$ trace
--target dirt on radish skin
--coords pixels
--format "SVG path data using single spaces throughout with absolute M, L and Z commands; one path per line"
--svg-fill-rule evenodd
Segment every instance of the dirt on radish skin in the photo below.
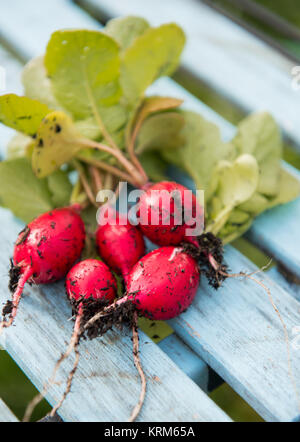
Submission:
M 126 282 L 129 273 L 138 260 L 145 254 L 145 246 L 143 236 L 140 230 L 129 222 L 127 215 L 120 214 L 115 211 L 115 222 L 99 226 L 96 233 L 96 243 L 99 254 L 109 266 L 111 268 L 118 274 L 122 275 Z
M 179 315 L 189 307 L 195 297 L 200 281 L 200 273 L 196 261 L 181 248 L 168 247 L 164 247 L 153 251 L 140 260 L 131 271 L 128 278 L 127 288 L 128 298 L 136 307 L 140 314 L 154 320 L 169 320 Z
M 145 186 L 145 192 L 141 197 L 137 214 L 140 221 L 140 227 L 144 235 L 155 244 L 162 246 L 178 245 L 185 241 L 194 243 L 194 238 L 187 235 L 187 229 L 195 229 L 196 219 L 200 228 L 202 233 L 204 223 L 203 219 L 204 213 L 203 209 L 198 202 L 195 195 L 193 195 L 189 189 L 175 182 L 169 182 L 165 181 L 149 186 Z M 170 208 L 164 206 L 162 192 L 167 192 L 166 197 L 171 196 L 170 203 Z M 154 226 L 153 219 L 158 221 Z
M 55 209 L 40 216 L 30 223 L 19 235 L 15 245 L 10 276 L 9 288 L 13 293 L 13 297 L 12 301 L 8 301 L 2 312 L 4 316 L 10 314 L 10 318 L 7 322 L 3 321 L 0 327 L 7 327 L 11 325 L 16 315 L 18 306 L 25 283 L 45 284 L 57 281 L 63 278 L 67 272 L 79 258 L 83 249 L 85 242 L 85 228 L 82 220 L 75 207 Z
M 50 415 L 54 416 L 63 403 L 71 389 L 72 381 L 77 369 L 79 361 L 79 352 L 78 348 L 81 330 L 81 326 L 97 312 L 114 301 L 117 294 L 117 282 L 110 270 L 103 262 L 95 259 L 87 259 L 76 264 L 68 273 L 65 284 L 67 296 L 71 303 L 75 319 L 73 333 L 66 351 L 61 355 L 54 368 L 52 375 L 47 384 L 43 387 L 43 392 L 35 397 L 29 404 L 25 412 L 24 421 L 28 422 L 35 408 L 45 395 L 54 382 L 59 368 L 64 360 L 68 358 L 74 349 L 76 356 L 73 368 L 70 372 L 66 384 L 66 389 L 61 399 L 52 410 Z
M 118 325 L 125 321 L 132 323 L 133 314 L 136 310 L 141 315 L 153 320 L 166 320 L 171 319 L 179 315 L 187 309 L 191 304 L 197 292 L 200 280 L 200 274 L 197 262 L 187 253 L 181 248 L 171 246 L 157 249 L 144 256 L 133 268 L 128 276 L 127 287 L 127 294 L 113 305 L 108 307 L 91 318 L 83 328 L 89 335 L 91 329 L 99 335 L 103 335 L 109 326 Z
M 76 264 L 69 272 L 66 278 L 66 292 L 69 300 L 70 300 L 74 313 L 78 314 L 79 308 L 82 308 L 82 321 L 88 320 L 91 317 L 98 311 L 110 304 L 115 300 L 117 293 L 117 282 L 110 270 L 103 262 L 95 259 L 87 259 Z

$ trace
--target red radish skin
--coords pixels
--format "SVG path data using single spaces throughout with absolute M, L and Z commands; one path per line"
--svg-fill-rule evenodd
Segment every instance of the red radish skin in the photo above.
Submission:
M 130 224 L 127 215 L 120 214 L 116 212 L 116 225 L 108 224 L 98 227 L 96 234 L 96 243 L 99 254 L 103 259 L 117 274 L 121 274 L 126 282 L 129 273 L 138 260 L 145 254 L 145 246 L 143 236 L 140 230 L 136 227 Z
M 98 303 L 99 305 L 98 309 L 102 308 L 106 305 L 110 304 L 115 300 L 117 292 L 117 282 L 110 270 L 104 263 L 95 259 L 86 259 L 88 260 L 81 261 L 70 270 L 66 278 L 66 289 L 67 295 L 73 307 L 76 311 L 76 317 L 73 335 L 70 343 L 74 342 L 72 349 L 79 338 L 81 324 L 85 311 L 92 302 L 93 310 Z
M 64 277 L 73 264 L 79 259 L 85 243 L 85 229 L 84 224 L 80 216 L 77 212 L 77 207 L 71 207 L 69 208 L 55 209 L 40 216 L 30 223 L 19 235 L 15 246 L 13 258 L 13 268 L 11 271 L 12 280 L 10 286 L 14 291 L 9 321 L 1 323 L 0 328 L 9 326 L 13 323 L 24 286 L 26 282 L 41 284 L 49 283 L 57 281 Z M 6 306 L 3 313 L 7 312 Z
M 182 248 L 177 248 L 172 246 L 157 249 L 144 256 L 133 268 L 128 277 L 127 288 L 127 294 L 116 302 L 113 306 L 107 307 L 92 318 L 85 324 L 84 330 L 88 329 L 97 321 L 102 318 L 105 324 L 106 318 L 110 321 L 109 317 L 111 313 L 119 320 L 125 319 L 128 311 L 130 315 L 133 310 L 137 310 L 142 315 L 152 320 L 167 320 L 175 318 L 187 309 L 191 304 L 197 292 L 200 280 L 200 275 L 197 263 L 188 253 L 184 252 Z M 120 315 L 113 314 L 117 309 L 120 313 Z M 130 305 L 134 308 L 130 310 Z
M 151 252 L 140 260 L 134 267 L 130 273 L 128 278 L 127 291 L 130 299 L 142 315 L 154 320 L 168 320 L 176 317 L 188 308 L 192 302 L 196 294 L 200 280 L 200 275 L 196 261 L 189 255 L 180 248 L 168 247 L 164 247 Z
M 54 416 L 65 400 L 71 388 L 73 378 L 76 372 L 79 361 L 79 352 L 78 347 L 82 322 L 85 314 L 85 310 L 89 308 L 91 301 L 94 307 L 98 304 L 100 309 L 114 301 L 117 294 L 117 283 L 109 268 L 101 261 L 94 259 L 87 259 L 76 264 L 69 272 L 66 278 L 66 289 L 67 295 L 76 313 L 75 323 L 72 336 L 66 352 L 62 354 L 56 364 L 51 377 L 47 384 L 44 386 L 43 393 L 36 396 L 29 404 L 26 410 L 23 421 L 29 421 L 35 408 L 41 401 L 48 390 L 54 382 L 59 368 L 63 361 L 67 359 L 74 349 L 76 355 L 74 365 L 68 376 L 66 389 L 61 399 L 51 411 L 50 416 Z
M 84 300 L 91 299 L 97 301 L 97 300 L 106 302 L 109 304 L 113 302 L 116 296 L 117 290 L 117 283 L 109 268 L 101 261 L 94 259 L 87 259 L 76 264 L 69 272 L 66 278 L 66 289 L 69 299 L 77 302 L 81 300 L 84 305 Z
M 203 217 L 203 211 L 194 194 L 189 202 L 183 192 L 190 191 L 186 187 L 174 182 L 169 182 L 165 181 L 149 186 L 145 186 L 145 192 L 140 199 L 139 208 L 137 215 L 140 221 L 140 227 L 144 235 L 154 243 L 161 246 L 178 245 L 185 241 L 196 244 L 196 237 L 188 237 L 185 230 L 195 228 L 195 223 L 188 226 L 183 218 L 181 223 L 181 217 L 188 219 L 195 218 L 197 215 Z M 176 205 L 176 202 L 173 198 L 170 203 L 170 211 L 163 208 L 163 202 L 158 192 L 166 191 L 170 194 L 175 191 L 180 192 L 183 210 L 180 206 Z M 150 222 L 153 217 L 159 221 L 157 226 Z
M 88 259 L 77 263 L 69 272 L 66 278 L 66 291 L 73 307 L 76 311 L 76 316 L 73 333 L 67 350 L 59 359 L 55 367 L 52 379 L 55 379 L 57 371 L 61 364 L 71 353 L 75 348 L 76 358 L 73 368 L 69 375 L 67 382 L 67 387 L 61 399 L 52 410 L 50 415 L 54 416 L 65 400 L 71 388 L 73 378 L 76 371 L 79 360 L 79 354 L 78 347 L 81 328 L 85 313 L 92 305 L 92 309 L 101 309 L 115 300 L 117 293 L 117 283 L 109 268 L 102 262 L 95 259 Z

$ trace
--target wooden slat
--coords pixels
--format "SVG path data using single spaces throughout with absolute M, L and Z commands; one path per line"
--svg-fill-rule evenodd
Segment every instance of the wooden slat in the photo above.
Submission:
M 209 371 L 207 366 L 202 360 L 202 366 L 199 362 L 199 356 L 195 353 L 180 339 L 174 334 L 173 334 L 163 340 L 158 344 L 161 349 L 175 362 L 178 367 L 192 379 L 198 386 L 206 392 L 208 388 L 209 378 Z
M 11 7 L 5 5 L 1 6 L 0 29 L 4 26 L 9 43 L 16 48 L 25 51 L 19 54 L 28 57 L 33 57 L 43 52 L 50 34 L 55 28 L 78 27 L 94 28 L 100 25 L 83 11 L 64 0 L 45 1 L 36 8 L 37 0 L 27 0 L 26 5 L 20 0 L 13 0 L 15 6 L 14 10 L 19 11 L 13 22 L 11 15 Z M 298 222 L 300 210 L 300 198 L 294 202 L 264 213 L 254 224 L 249 233 L 249 238 L 259 246 L 263 246 L 265 251 L 289 267 L 300 279 L 300 264 L 298 252 L 300 248 L 300 235 L 298 235 Z M 151 90 L 156 93 L 181 97 L 185 100 L 185 107 L 201 113 L 204 117 L 218 125 L 222 132 L 223 138 L 229 140 L 235 133 L 235 127 L 225 120 L 207 106 L 187 92 L 173 81 L 169 79 L 161 79 Z M 116 13 L 116 5 L 113 0 L 109 9 L 105 0 L 96 2 L 98 6 L 107 7 L 107 12 Z M 120 14 L 125 13 L 124 9 L 128 3 L 128 9 L 134 2 L 130 0 L 125 2 L 119 2 Z M 275 62 L 272 58 L 264 56 L 261 52 L 257 52 L 257 59 L 262 58 L 267 59 L 270 66 Z M 267 101 L 262 108 L 274 112 L 275 107 L 270 107 Z M 64 12 L 60 15 L 59 22 L 55 22 L 58 8 Z M 207 69 L 215 70 L 215 61 L 211 62 Z M 278 87 L 270 81 L 273 86 L 273 95 L 276 96 Z M 163 12 L 169 0 L 160 3 Z M 32 23 L 32 10 L 35 10 L 35 21 Z M 296 174 L 298 173 L 295 169 L 285 165 Z M 145 2 L 145 16 L 149 12 Z M 230 51 L 222 51 L 230 57 Z M 137 5 L 136 14 L 140 13 L 140 9 Z M 246 76 L 248 68 L 243 67 Z M 19 32 L 15 32 L 16 22 Z M 181 2 L 175 0 L 178 7 Z M 176 9 L 175 7 L 170 9 L 170 13 Z M 251 82 L 247 88 L 250 92 Z M 239 65 L 244 66 L 241 59 Z M 249 68 L 249 72 L 257 72 Z M 283 229 L 283 224 L 289 227 Z M 170 20 L 172 15 L 165 20 Z M 196 38 L 191 35 L 190 39 Z M 30 22 L 30 26 L 25 25 Z M 255 69 L 255 65 L 250 68 Z
M 5 422 L 18 422 L 18 420 L 16 417 L 1 399 L 0 400 L 0 422 L 4 423 Z
M 291 385 L 288 381 L 285 345 L 280 324 L 271 308 L 267 298 L 260 288 L 249 283 L 229 281 L 220 293 L 212 292 L 204 285 L 199 292 L 196 302 L 186 314 L 173 323 L 184 341 L 188 342 L 197 353 L 202 355 L 247 401 L 268 420 L 290 420 L 295 418 L 299 413 Z M 274 284 L 272 290 L 278 304 L 283 307 L 284 318 L 289 327 L 293 323 L 299 321 L 299 311 L 300 305 L 285 292 Z M 227 260 L 230 266 L 234 270 L 254 268 L 239 253 L 227 248 Z M 160 84 L 161 90 L 166 94 L 170 93 L 165 89 L 172 89 L 174 94 L 184 93 L 182 89 L 174 86 L 172 82 L 163 80 Z M 188 102 L 189 107 L 206 110 L 197 100 L 191 98 Z M 299 356 L 295 355 L 296 361 L 296 378 L 299 382 Z M 85 20 L 81 26 L 89 26 Z M 223 127 L 231 128 L 226 123 Z M 33 25 L 29 31 L 34 32 Z M 274 357 L 274 362 L 269 360 Z M 267 276 L 261 276 L 265 280 Z M 267 284 L 271 282 L 267 279 Z
M 284 288 L 288 292 L 293 294 L 296 299 L 300 302 L 300 285 L 288 280 L 287 279 L 282 273 L 280 273 L 276 267 L 271 268 L 268 272 L 269 277 Z
M 230 280 L 225 283 L 225 287 L 217 292 L 207 286 L 206 281 L 202 284 L 195 301 L 188 311 L 179 317 L 171 321 L 171 325 L 178 334 L 211 366 L 251 405 L 267 420 L 274 421 L 290 421 L 300 414 L 297 398 L 288 371 L 287 352 L 283 329 L 279 320 L 271 305 L 267 295 L 261 287 L 252 282 L 241 280 Z M 286 325 L 289 335 L 296 326 L 300 326 L 300 304 L 292 298 L 272 280 L 265 275 L 258 276 L 271 291 L 272 295 Z M 227 247 L 226 254 L 226 260 L 233 272 L 243 269 L 249 271 L 257 269 L 250 262 L 231 247 Z M 298 391 L 300 391 L 300 351 L 292 351 L 293 372 Z
M 140 382 L 133 361 L 131 336 L 112 331 L 101 339 L 90 341 L 82 341 L 80 345 L 81 360 L 71 392 L 60 411 L 60 415 L 64 421 L 126 421 L 139 396 Z M 22 300 L 15 326 L 5 331 L 5 335 L 1 337 L 0 342 L 34 383 L 39 390 L 50 375 L 55 362 L 65 348 L 72 331 L 71 310 L 66 300 L 63 283 L 58 283 L 50 286 L 26 288 L 25 296 Z M 216 421 L 226 421 L 230 420 L 222 410 L 217 407 L 199 387 L 191 380 L 147 337 L 141 332 L 141 357 L 148 381 L 147 397 L 139 420 L 156 422 L 167 421 L 181 422 Z M 0 272 L 2 276 L 0 283 L 0 304 L 4 303 L 9 295 L 7 287 L 8 281 L 8 264 L 12 249 L 12 245 L 21 226 L 8 211 L 1 209 L 1 236 Z M 71 359 L 61 369 L 57 378 L 62 384 L 53 387 L 47 398 L 52 405 L 59 399 L 64 388 L 64 381 L 71 366 Z
M 187 43 L 183 58 L 183 65 L 195 75 L 200 77 L 217 92 L 248 112 L 264 109 L 270 109 L 288 137 L 300 148 L 300 126 L 298 122 L 299 106 L 299 95 L 291 88 L 291 70 L 293 63 L 266 44 L 227 18 L 219 14 L 198 0 L 152 0 L 151 2 L 143 0 L 78 0 L 80 4 L 89 6 L 103 13 L 108 17 L 131 14 L 143 16 L 156 25 L 166 22 L 174 21 L 180 24 L 186 32 L 187 38 Z

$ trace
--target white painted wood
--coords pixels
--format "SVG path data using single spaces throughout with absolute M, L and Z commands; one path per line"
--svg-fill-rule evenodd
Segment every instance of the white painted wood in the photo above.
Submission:
M 183 65 L 194 74 L 223 96 L 248 112 L 267 109 L 271 111 L 284 130 L 285 134 L 295 142 L 300 148 L 300 127 L 297 116 L 300 108 L 300 91 L 294 91 L 291 86 L 293 63 L 275 50 L 241 27 L 197 0 L 128 0 L 124 1 L 114 0 L 79 0 L 80 4 L 89 6 L 96 10 L 101 11 L 108 17 L 133 14 L 145 17 L 154 25 L 174 21 L 182 26 L 187 36 L 187 42 L 183 57 Z
M 18 420 L 15 416 L 2 400 L 0 398 L 0 422 L 4 423 L 5 422 L 18 422 Z M 1 354 L 0 352 L 0 356 L 1 358 Z

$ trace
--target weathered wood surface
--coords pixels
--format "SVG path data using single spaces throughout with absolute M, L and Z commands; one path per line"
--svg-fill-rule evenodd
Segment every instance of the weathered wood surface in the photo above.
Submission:
M 279 322 L 262 289 L 252 283 L 228 281 L 224 289 L 218 293 L 210 291 L 204 284 L 193 307 L 183 316 L 172 323 L 184 341 L 189 343 L 194 350 L 201 355 L 264 417 L 269 420 L 291 420 L 296 418 L 299 412 L 294 393 L 287 372 L 287 363 L 283 333 Z M 288 326 L 292 327 L 300 321 L 300 305 L 278 286 L 272 283 L 272 292 Z M 211 119 L 223 120 L 170 81 L 163 80 L 157 86 L 161 93 L 178 95 L 183 94 L 186 98 L 188 107 L 193 107 Z M 231 269 L 244 270 L 250 269 L 254 267 L 238 253 L 228 247 L 226 256 Z M 299 385 L 299 354 L 293 354 L 296 378 Z M 234 129 L 225 122 L 220 127 L 229 134 Z M 36 301 L 36 297 L 32 296 L 23 300 L 23 305 Z M 89 21 L 84 13 L 82 26 L 89 26 Z M 268 284 L 272 282 L 263 274 L 261 278 Z M 18 38 L 26 39 L 25 28 Z M 111 346 L 110 351 L 118 351 L 119 347 Z M 29 29 L 34 36 L 34 23 Z M 43 42 L 47 36 L 43 34 L 39 40 Z M 69 24 L 68 18 L 72 16 L 71 12 L 65 21 Z M 51 335 L 45 337 L 51 342 Z M 25 322 L 21 317 L 20 322 Z
M 207 365 L 203 362 L 202 368 L 199 362 L 199 357 L 179 338 L 174 334 L 173 334 L 168 337 L 162 340 L 158 345 L 178 366 L 185 373 L 201 388 L 206 391 L 208 387 L 209 379 L 209 371 Z
M 282 273 L 280 273 L 276 267 L 274 267 L 268 271 L 268 274 L 270 278 L 280 285 L 287 291 L 289 291 L 289 293 L 292 293 L 297 300 L 300 301 L 300 285 L 292 281 L 287 279 Z
M 250 404 L 267 420 L 290 421 L 300 414 L 299 406 L 288 371 L 287 352 L 283 328 L 264 290 L 257 284 L 244 279 L 236 280 L 231 279 L 226 282 L 224 288 L 217 292 L 207 286 L 206 280 L 202 283 L 197 297 L 190 309 L 178 318 L 171 321 L 171 325 L 179 336 L 186 342 Z M 293 329 L 300 325 L 300 304 L 266 275 L 256 275 L 271 291 L 272 295 L 285 323 L 290 337 Z M 257 268 L 231 247 L 227 247 L 226 254 L 226 259 L 232 271 L 236 272 L 242 270 L 253 271 Z M 298 390 L 300 390 L 300 351 L 291 351 L 293 370 Z
M 187 36 L 187 43 L 183 58 L 183 64 L 189 71 L 198 76 L 217 92 L 247 112 L 270 108 L 286 134 L 300 149 L 300 128 L 297 116 L 299 112 L 299 94 L 292 89 L 291 85 L 292 77 L 291 70 L 294 63 L 238 25 L 210 8 L 198 0 L 128 0 L 124 1 L 114 0 L 76 0 L 80 4 L 89 7 L 100 16 L 110 17 L 129 14 L 140 15 L 148 19 L 154 25 L 174 21 L 182 26 Z
M 0 423 L 3 422 L 18 422 L 18 420 L 16 417 L 1 399 L 0 400 Z M 1 353 L 0 356 L 1 358 Z

